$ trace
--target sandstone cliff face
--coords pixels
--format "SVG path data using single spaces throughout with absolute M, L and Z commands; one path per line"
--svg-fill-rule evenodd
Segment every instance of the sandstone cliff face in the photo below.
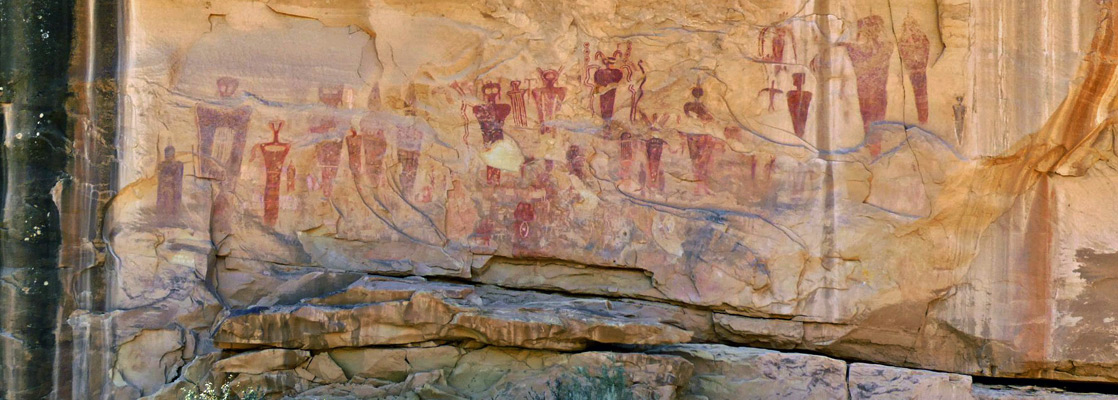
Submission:
M 641 395 L 662 398 L 742 398 L 756 392 L 791 398 L 886 398 L 895 393 L 990 398 L 1003 392 L 973 388 L 968 375 L 1116 381 L 1115 304 L 1109 293 L 1115 264 L 1114 147 L 1112 121 L 1118 40 L 1112 2 L 1058 1 L 1011 5 L 963 0 L 647 1 L 212 1 L 131 1 L 123 13 L 119 183 L 103 227 L 110 257 L 105 312 L 79 312 L 70 318 L 79 341 L 103 349 L 105 358 L 77 360 L 85 391 L 111 397 L 165 395 L 205 379 L 207 367 L 288 396 L 524 398 L 575 367 L 622 366 Z M 806 351 L 842 358 L 959 374 L 920 373 L 829 358 L 729 347 L 724 344 Z

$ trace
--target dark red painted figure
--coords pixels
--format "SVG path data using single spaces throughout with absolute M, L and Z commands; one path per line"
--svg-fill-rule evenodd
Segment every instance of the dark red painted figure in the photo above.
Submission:
M 503 129 L 505 121 L 511 112 L 511 106 L 507 104 L 498 104 L 501 92 L 501 85 L 495 81 L 484 84 L 482 90 L 486 103 L 481 105 L 473 106 L 473 112 L 478 121 L 482 131 L 483 143 L 488 147 L 503 139 L 504 135 Z M 500 185 L 500 170 L 487 165 L 487 183 L 491 185 Z
M 159 164 L 159 169 L 157 195 L 157 204 L 156 209 L 159 213 L 159 217 L 164 220 L 170 220 L 178 216 L 182 195 L 184 163 L 175 159 L 175 148 L 169 145 L 164 148 L 163 160 Z
M 718 143 L 715 137 L 705 134 L 700 134 L 682 133 L 686 139 L 688 151 L 692 164 L 696 180 L 698 184 L 697 191 L 704 194 L 711 193 L 708 184 L 710 169 Z
M 518 253 L 522 254 L 532 248 L 534 233 L 532 227 L 532 223 L 536 218 L 534 207 L 531 203 L 525 202 L 521 202 L 517 204 L 514 213 L 514 224 L 513 228 L 514 234 L 514 250 Z
M 274 226 L 278 218 L 280 186 L 283 164 L 291 148 L 291 144 L 279 141 L 279 133 L 285 122 L 281 120 L 276 120 L 269 123 L 274 139 L 270 142 L 257 144 L 254 148 L 250 157 L 250 162 L 255 160 L 258 149 L 263 158 L 266 175 L 266 180 L 264 192 L 264 214 L 263 218 L 265 225 Z
M 626 51 L 616 50 L 608 57 L 602 51 L 595 52 L 594 59 L 602 65 L 589 65 L 589 46 L 587 42 L 584 46 L 584 61 L 587 65 L 585 73 L 584 83 L 593 89 L 592 96 L 597 95 L 599 108 L 598 113 L 604 120 L 609 121 L 613 118 L 615 103 L 617 95 L 617 90 L 621 83 L 631 81 L 633 73 L 630 61 L 632 43 L 626 43 Z
M 532 89 L 531 92 L 532 97 L 536 104 L 540 126 L 540 134 L 552 133 L 556 130 L 550 123 L 554 119 L 566 96 L 567 88 L 557 86 L 558 80 L 562 74 L 562 67 L 558 70 L 545 70 L 537 68 L 539 76 L 544 86 L 540 88 Z
M 792 75 L 795 88 L 787 93 L 787 98 L 788 108 L 792 118 L 794 131 L 797 137 L 803 138 L 805 133 L 805 129 L 812 98 L 812 93 L 808 91 L 804 91 L 803 88 L 805 81 L 805 73 L 796 73 Z
M 776 96 L 783 93 L 783 91 L 776 88 L 776 82 L 771 80 L 770 87 L 760 90 L 758 94 L 768 92 L 769 100 L 769 105 L 768 107 L 769 111 L 776 111 L 775 103 L 776 105 Z
M 620 166 L 621 164 L 620 172 L 622 180 L 627 180 L 631 178 L 633 164 L 635 163 L 635 156 L 638 145 L 638 141 L 634 139 L 631 133 L 625 130 L 620 136 Z
M 520 88 L 521 81 L 517 80 L 514 80 L 509 83 L 509 89 L 507 93 L 510 102 L 514 124 L 519 127 L 526 127 L 528 122 L 526 104 L 526 97 L 529 91 Z
M 211 179 L 223 180 L 223 189 L 232 191 L 240 172 L 242 158 L 246 140 L 248 125 L 253 110 L 249 107 L 213 106 L 200 103 L 196 109 L 196 119 L 198 126 L 198 135 L 199 147 L 197 152 L 200 166 L 200 177 Z M 228 102 L 236 92 L 239 84 L 238 79 L 224 77 L 217 81 L 218 91 L 223 102 Z
M 864 124 L 867 128 L 871 124 L 885 119 L 888 99 L 887 94 L 888 68 L 893 51 L 893 45 L 884 40 L 885 28 L 884 18 L 874 15 L 859 19 L 857 39 L 854 43 L 845 42 L 838 44 L 846 49 L 856 74 L 860 108 Z
M 332 194 L 333 184 L 339 167 L 342 148 L 342 137 L 328 137 L 319 142 L 315 149 L 315 156 L 320 172 L 320 179 L 319 183 L 324 195 L 329 198 Z M 328 135 L 338 132 L 341 122 L 337 115 L 336 110 L 342 103 L 344 90 L 344 85 L 319 87 L 319 100 L 330 109 L 312 117 L 309 132 L 318 135 Z
M 899 39 L 898 48 L 903 65 L 907 71 L 913 88 L 919 123 L 923 124 L 927 123 L 929 116 L 929 108 L 927 86 L 927 77 L 926 70 L 928 65 L 930 48 L 930 42 L 926 34 L 921 31 L 919 26 L 913 17 L 908 16 L 903 25 L 903 36 Z
M 698 118 L 701 122 L 706 123 L 714 121 L 713 115 L 709 113 L 702 101 L 702 97 L 704 96 L 704 91 L 701 86 L 697 85 L 691 89 L 691 93 L 694 99 L 684 105 L 684 114 L 689 117 Z
M 784 56 L 787 42 L 791 41 L 793 48 L 793 53 L 794 59 L 798 57 L 793 31 L 786 25 L 764 27 L 759 34 L 759 50 L 761 54 L 761 60 L 768 63 L 776 64 L 776 73 L 786 68 L 784 60 Z M 771 52 L 765 54 L 765 44 L 766 40 L 771 34 L 771 44 L 770 48 Z
M 662 139 L 654 137 L 646 140 L 647 176 L 647 180 L 644 186 L 654 191 L 662 191 L 664 188 L 664 179 L 661 167 L 662 152 L 667 142 Z
M 579 178 L 584 180 L 587 176 L 586 171 L 586 161 L 585 157 L 582 153 L 580 147 L 577 145 L 570 145 L 566 154 L 566 158 L 568 162 L 568 167 L 572 174 Z

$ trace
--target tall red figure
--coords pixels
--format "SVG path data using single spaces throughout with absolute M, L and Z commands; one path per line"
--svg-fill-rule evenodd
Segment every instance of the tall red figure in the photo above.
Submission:
M 664 188 L 664 179 L 661 167 L 661 160 L 664 146 L 667 142 L 662 139 L 654 137 L 647 140 L 646 144 L 647 172 L 648 178 L 646 182 L 646 187 L 656 191 L 662 191 Z
M 543 83 L 543 87 L 530 90 L 532 97 L 536 104 L 540 126 L 540 134 L 552 133 L 556 130 L 550 123 L 554 119 L 566 96 L 567 89 L 562 87 L 557 86 L 558 80 L 562 73 L 562 67 L 558 70 L 545 70 L 537 68 L 538 73 Z
M 787 93 L 787 98 L 788 108 L 792 118 L 794 131 L 797 137 L 804 138 L 806 123 L 812 99 L 812 92 L 802 90 L 805 82 L 805 73 L 793 73 L 793 83 L 795 88 Z
M 893 51 L 893 45 L 884 40 L 885 26 L 884 18 L 874 15 L 858 20 L 858 32 L 856 41 L 852 43 L 844 42 L 839 45 L 846 48 L 856 74 L 859 99 L 859 104 L 865 127 L 875 122 L 885 119 L 888 99 L 887 94 L 888 68 Z
M 912 16 L 907 16 L 902 28 L 904 34 L 899 40 L 898 47 L 902 62 L 909 75 L 914 92 L 919 122 L 923 124 L 927 123 L 929 115 L 929 110 L 927 86 L 927 76 L 926 71 L 929 59 L 930 45 L 929 39 L 920 29 L 918 24 Z
M 258 149 L 263 158 L 266 175 L 266 182 L 264 192 L 264 224 L 270 226 L 274 226 L 278 218 L 280 186 L 284 160 L 289 152 L 291 144 L 279 141 L 279 133 L 285 122 L 281 120 L 276 120 L 269 123 L 274 137 L 271 142 L 257 144 L 251 154 L 250 161 L 255 160 Z
M 526 99 L 528 91 L 520 88 L 521 81 L 517 80 L 514 80 L 509 83 L 510 88 L 507 93 L 510 103 L 514 122 L 517 127 L 526 127 L 528 122 L 527 118 Z

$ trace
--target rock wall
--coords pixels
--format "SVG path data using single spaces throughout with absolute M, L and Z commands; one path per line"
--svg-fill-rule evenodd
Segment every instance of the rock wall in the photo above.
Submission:
M 1112 119 L 1118 40 L 1111 1 L 1047 1 L 1005 5 L 964 0 L 644 1 L 189 1 L 127 2 L 121 5 L 117 193 L 105 212 L 104 310 L 78 310 L 69 320 L 84 357 L 75 358 L 75 392 L 115 398 L 171 393 L 218 370 L 290 395 L 522 397 L 543 387 L 564 368 L 622 364 L 640 394 L 665 398 L 738 398 L 757 391 L 793 398 L 873 397 L 900 391 L 983 398 L 966 375 L 1115 382 L 1112 282 L 1116 210 L 1106 195 L 1115 184 Z M 955 373 L 900 374 L 896 368 L 732 347 L 727 344 L 813 352 L 837 358 Z

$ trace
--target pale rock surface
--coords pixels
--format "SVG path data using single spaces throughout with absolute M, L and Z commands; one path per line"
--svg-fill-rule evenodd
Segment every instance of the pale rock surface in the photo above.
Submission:
M 145 330 L 123 344 L 119 350 L 118 363 L 116 367 L 120 378 L 127 385 L 137 389 L 140 395 L 149 395 L 155 393 L 167 382 L 177 375 L 179 370 L 185 363 L 183 359 L 183 350 L 184 342 L 180 332 L 172 330 Z
M 849 367 L 849 399 L 861 400 L 866 399 L 939 399 L 968 400 L 973 399 L 971 377 L 963 375 L 908 369 L 861 363 L 851 363 Z
M 694 365 L 694 371 L 683 398 L 692 399 L 820 399 L 839 399 L 847 396 L 847 364 L 842 361 L 820 356 L 716 345 L 674 345 L 657 348 L 654 353 L 677 355 L 686 359 Z
M 218 361 L 213 367 L 215 372 L 259 374 L 266 372 L 292 369 L 305 363 L 310 357 L 310 353 L 304 350 L 272 349 L 266 349 L 260 351 L 244 353 Z
M 305 369 L 314 377 L 311 379 L 317 383 L 335 383 L 345 381 L 347 377 L 345 373 L 335 361 L 329 353 L 319 353 L 313 357 Z
M 802 343 L 805 333 L 803 323 L 799 321 L 772 319 L 762 319 L 715 313 L 713 319 L 716 331 L 721 339 L 729 342 L 761 347 L 777 349 L 790 349 L 795 348 Z

